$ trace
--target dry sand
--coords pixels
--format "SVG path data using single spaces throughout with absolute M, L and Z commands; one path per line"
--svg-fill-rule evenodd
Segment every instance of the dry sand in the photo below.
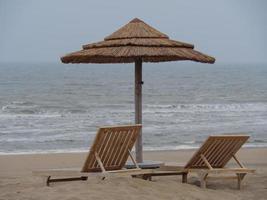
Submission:
M 207 185 L 209 189 L 202 189 L 197 186 L 199 184 L 197 179 L 194 175 L 190 175 L 189 180 L 189 184 L 181 184 L 181 176 L 159 177 L 153 178 L 153 181 L 147 181 L 125 177 L 109 178 L 103 181 L 97 178 L 91 178 L 87 181 L 70 182 L 60 183 L 52 183 L 50 187 L 46 187 L 41 178 L 32 175 L 33 170 L 54 168 L 71 167 L 81 167 L 86 154 L 82 153 L 46 154 L 22 155 L 4 155 L 0 156 L 0 200 L 4 200 L 19 199 L 23 200 L 44 199 L 49 200 L 66 199 L 71 200 L 94 199 L 112 199 L 116 200 L 123 199 L 151 199 L 155 200 L 164 199 L 178 199 L 189 200 L 193 199 L 204 200 L 214 199 L 218 200 L 243 199 L 253 199 L 260 200 L 267 199 L 267 148 L 248 148 L 240 150 L 238 156 L 242 162 L 247 166 L 257 170 L 255 174 L 246 176 L 242 191 L 236 190 L 236 180 L 217 180 L 208 181 Z M 159 160 L 167 162 L 176 162 L 185 163 L 195 150 L 184 150 L 182 151 L 165 151 L 145 152 L 145 159 L 154 160 Z

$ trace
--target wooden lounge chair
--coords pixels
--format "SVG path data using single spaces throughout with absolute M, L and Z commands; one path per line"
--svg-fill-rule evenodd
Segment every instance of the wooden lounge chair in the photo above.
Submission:
M 207 140 L 203 144 L 195 153 L 189 161 L 184 167 L 168 166 L 166 165 L 157 170 L 152 173 L 144 174 L 143 178 L 147 179 L 151 179 L 151 176 L 177 175 L 183 175 L 183 182 L 187 182 L 187 174 L 190 172 L 196 172 L 200 180 L 200 184 L 202 188 L 206 188 L 206 182 L 207 178 L 219 178 L 217 177 L 207 177 L 211 174 L 221 175 L 230 174 L 235 174 L 235 176 L 219 176 L 225 178 L 230 178 L 237 179 L 238 183 L 238 189 L 242 188 L 241 187 L 241 183 L 247 173 L 252 173 L 256 170 L 248 169 L 237 159 L 236 154 L 243 144 L 248 140 L 249 136 L 243 135 L 222 135 L 220 136 L 209 136 Z M 225 166 L 232 158 L 237 162 L 238 168 L 226 168 Z
M 131 175 L 136 174 L 140 174 L 142 170 L 138 166 L 135 160 L 131 154 L 131 151 L 136 140 L 140 132 L 142 125 L 130 125 L 128 126 L 104 127 L 99 128 L 92 146 L 87 157 L 85 162 L 81 170 L 73 169 L 59 169 L 43 170 L 34 172 L 35 175 L 41 176 L 45 177 L 47 186 L 48 186 L 50 182 L 72 181 L 79 180 L 87 180 L 89 175 L 101 175 L 102 178 L 104 178 L 110 174 L 126 174 Z M 134 164 L 135 164 L 136 168 L 132 169 L 123 169 L 124 166 L 129 156 Z M 79 177 L 65 178 L 57 178 L 51 179 L 51 176 L 69 176 L 77 176 Z

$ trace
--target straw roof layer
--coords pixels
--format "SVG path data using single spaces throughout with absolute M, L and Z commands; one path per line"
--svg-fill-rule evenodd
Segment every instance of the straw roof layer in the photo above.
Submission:
M 194 50 L 194 46 L 190 44 L 178 41 L 170 40 L 168 36 L 162 33 L 140 20 L 136 18 L 118 30 L 107 37 L 103 41 L 95 43 L 84 45 L 82 50 L 69 54 L 61 58 L 63 63 L 127 63 L 134 62 L 138 59 L 140 59 L 144 62 L 159 62 L 164 61 L 187 60 L 191 60 L 206 63 L 215 63 L 215 58 L 206 55 Z

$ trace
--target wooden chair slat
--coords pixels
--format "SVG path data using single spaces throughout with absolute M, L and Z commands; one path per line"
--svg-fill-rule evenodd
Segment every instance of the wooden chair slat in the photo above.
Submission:
M 127 159 L 129 152 L 127 152 L 131 149 L 132 149 L 136 139 L 135 138 L 136 136 L 137 138 L 140 131 L 140 127 L 139 130 L 137 130 L 138 128 L 139 127 L 135 128 L 128 133 L 128 137 L 122 152 L 120 153 L 119 160 L 118 159 L 117 163 L 118 161 L 123 168 L 122 164 L 125 159 Z
M 101 132 L 103 136 L 101 140 L 100 140 L 98 145 L 97 146 L 95 150 L 95 152 L 97 152 L 101 160 L 103 159 L 103 152 L 110 137 L 110 135 L 113 134 L 108 131 L 109 130 L 102 129 L 101 128 Z M 96 159 L 93 160 L 95 160 L 93 165 L 92 166 L 92 167 L 99 168 L 100 168 L 100 167 Z M 95 157 L 94 154 L 93 157 Z
M 225 143 L 225 140 L 227 139 L 222 138 L 224 139 L 220 139 L 218 140 L 217 138 L 218 144 L 215 149 L 212 153 L 208 159 L 207 157 L 207 159 L 211 165 L 215 168 L 218 166 L 215 163 L 215 161 L 217 158 L 220 159 L 220 155 L 222 150 Z
M 115 155 L 114 154 L 115 150 L 116 152 L 116 147 L 119 141 L 120 131 L 116 131 L 115 133 L 115 137 L 114 135 L 113 139 L 111 143 L 111 145 L 108 155 L 109 153 L 109 156 L 106 162 L 107 167 L 108 166 L 111 166 L 111 164 L 113 161 Z
M 231 138 L 233 139 L 229 141 L 229 144 L 231 145 L 229 145 L 227 150 L 226 150 L 225 154 L 221 156 L 220 160 L 219 160 L 221 164 L 219 165 L 222 167 L 225 165 L 224 162 L 225 164 L 224 160 L 228 161 L 227 162 L 231 159 L 232 155 L 233 149 L 237 144 L 238 146 L 239 140 L 235 139 L 237 138 Z
M 196 167 L 207 167 L 204 161 L 202 160 L 200 155 L 202 154 L 206 157 L 209 157 L 210 153 L 211 155 L 212 153 L 216 147 L 219 142 L 218 140 L 214 140 L 214 142 L 210 137 L 207 139 L 207 143 L 204 143 L 204 147 L 206 144 L 206 146 L 205 150 L 200 150 L 198 155 L 196 159 L 198 161 L 193 164 Z
M 132 131 L 133 130 L 127 130 L 129 131 L 125 131 L 124 134 L 125 136 L 123 141 L 122 141 L 120 146 L 118 150 L 116 159 L 114 161 L 115 165 L 116 165 L 120 166 L 121 164 L 121 154 L 122 156 L 123 152 L 128 151 L 127 148 L 128 148 L 127 143 L 130 138 Z
M 221 168 L 225 166 L 236 152 L 240 149 L 242 145 L 246 142 L 249 137 L 250 136 L 240 135 L 224 135 L 220 136 L 210 136 L 193 156 L 186 165 L 185 168 L 207 168 L 206 164 L 205 163 L 201 158 L 200 154 L 204 155 L 207 160 L 213 168 Z
M 123 160 L 127 159 L 128 151 L 129 150 L 126 150 L 128 149 L 132 149 L 134 145 L 133 141 L 134 141 L 136 136 L 137 138 L 140 131 L 140 129 L 138 130 L 137 131 L 138 127 L 136 128 L 131 132 L 129 140 L 127 142 L 127 148 L 122 154 L 121 156 L 121 160 Z
M 208 144 L 207 146 L 204 142 L 199 149 L 199 151 L 196 151 L 189 161 L 188 161 L 187 165 L 191 164 L 190 165 L 192 166 L 195 165 L 200 162 L 199 158 L 200 154 L 201 151 L 205 151 L 208 147 Z M 207 138 L 206 143 L 209 143 L 208 139 Z
M 210 145 L 209 143 L 210 148 L 206 148 L 208 149 L 206 151 L 202 153 L 206 158 L 210 163 L 210 161 L 212 156 L 217 150 L 219 144 L 220 146 L 220 140 L 214 139 L 211 137 L 209 138 L 210 142 Z M 206 166 L 206 165 L 202 159 L 201 160 L 202 166 Z
M 224 155 L 222 155 L 220 162 L 220 166 L 223 167 L 221 166 L 225 166 L 226 163 L 231 159 L 233 150 L 237 144 L 239 147 L 239 142 L 237 142 L 241 140 L 236 141 L 238 140 L 236 138 L 232 138 L 229 142 L 229 146 L 228 146 L 226 151 L 225 151 Z M 240 145 L 239 149 L 241 147 Z
M 118 136 L 118 131 L 113 131 L 113 138 L 111 134 L 110 136 L 110 139 L 107 145 L 107 147 L 103 157 L 103 161 L 104 165 L 108 166 L 108 161 L 110 160 L 112 153 L 111 153 L 114 148 L 114 145 L 113 145 L 116 140 L 116 139 Z
M 113 133 L 115 135 L 114 129 L 113 131 L 111 131 L 109 132 L 110 136 L 113 136 Z M 117 141 L 118 140 L 120 140 L 120 131 L 118 131 Z M 113 148 L 116 148 L 116 146 L 113 146 Z M 109 155 L 112 156 L 114 155 Z M 96 167 L 95 165 L 94 167 Z M 105 167 L 107 167 L 106 165 Z M 101 152 L 101 154 L 102 154 L 102 153 Z M 101 157 L 101 159 L 102 159 L 102 158 Z M 111 157 L 111 159 L 112 159 L 112 158 Z
M 113 141 L 117 136 L 117 132 L 115 131 L 114 131 L 110 133 L 110 137 L 108 142 L 106 143 L 106 147 L 104 151 L 102 152 L 103 156 L 101 159 L 105 167 L 107 164 L 107 162 L 108 158 L 112 155 L 110 154 L 109 154 L 111 146 L 112 147 L 111 145 Z
M 114 158 L 112 160 L 111 164 L 117 166 L 118 166 L 120 165 L 116 162 L 118 159 L 120 152 L 122 149 L 126 139 L 127 139 L 128 133 L 127 135 L 127 131 L 123 130 L 120 135 L 119 141 L 116 147 L 116 150 L 114 154 Z
M 92 159 L 93 155 L 94 157 L 93 152 L 95 152 L 96 147 L 101 139 L 102 139 L 103 135 L 101 133 L 100 135 L 101 129 L 99 129 L 94 140 L 93 144 L 90 149 L 88 156 L 87 155 L 86 160 L 83 166 L 82 172 L 87 172 L 89 168 L 91 168 L 95 160 L 96 159 Z
M 213 165 L 217 167 L 215 168 L 220 168 L 222 165 L 222 160 L 228 155 L 230 150 L 231 150 L 231 147 L 235 141 L 234 140 L 230 138 L 231 139 L 226 139 L 224 140 L 224 144 L 220 152 L 217 157 L 213 160 Z
M 114 146 L 113 156 L 112 154 L 111 159 L 110 165 L 113 166 L 117 166 L 115 163 L 116 158 L 117 160 L 119 150 L 121 147 L 121 145 L 126 135 L 125 135 L 123 130 L 122 129 L 119 133 L 116 143 Z
M 103 127 L 99 129 L 96 136 L 87 158 L 82 169 L 82 172 L 95 172 L 102 171 L 95 157 L 95 153 L 97 153 L 106 171 L 111 170 L 120 170 L 125 164 L 129 155 L 128 149 L 130 152 L 138 136 L 139 132 L 134 130 L 140 130 L 141 125 L 132 125 L 128 126 L 108 127 Z
M 230 151 L 228 152 L 228 156 L 225 157 L 222 161 L 222 166 L 224 167 L 229 161 L 232 157 L 232 156 L 236 154 L 237 152 L 247 140 L 248 138 L 249 137 L 237 140 L 236 141 L 232 146 L 232 151 Z

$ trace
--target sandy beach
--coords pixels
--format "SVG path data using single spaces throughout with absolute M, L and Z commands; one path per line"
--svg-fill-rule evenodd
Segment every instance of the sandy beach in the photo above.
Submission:
M 181 184 L 181 176 L 157 177 L 153 177 L 153 181 L 148 181 L 124 177 L 115 177 L 109 178 L 103 181 L 96 178 L 91 178 L 87 181 L 83 181 L 59 183 L 53 183 L 50 187 L 46 187 L 41 177 L 32 176 L 32 171 L 40 169 L 75 167 L 79 168 L 82 166 L 86 153 L 69 153 L 47 154 L 11 155 L 0 155 L 0 200 L 27 199 L 46 199 L 50 200 L 57 199 L 80 200 L 85 199 L 158 199 L 237 199 L 267 199 L 267 160 L 266 158 L 267 148 L 244 148 L 237 154 L 241 161 L 248 167 L 256 169 L 256 173 L 248 175 L 245 179 L 242 191 L 236 190 L 236 181 L 232 180 L 212 180 L 207 182 L 208 189 L 202 189 L 198 187 L 199 183 L 198 180 L 194 174 L 189 176 L 189 184 Z M 186 162 L 194 152 L 194 150 L 180 150 L 176 151 L 153 151 L 145 152 L 144 157 L 148 160 L 157 160 L 167 162 L 178 162 L 182 164 Z M 234 165 L 233 161 L 230 165 Z
M 216 1 L 211 0 L 197 1 L 143 1 L 139 0 L 111 1 L 100 0 L 54 1 L 50 0 L 38 1 L 0 0 L 0 200 L 185 200 L 267 200 L 267 25 L 267 1 L 236 0 Z M 161 165 L 156 169 L 146 169 L 156 164 Z M 88 156 L 89 146 L 91 150 Z

